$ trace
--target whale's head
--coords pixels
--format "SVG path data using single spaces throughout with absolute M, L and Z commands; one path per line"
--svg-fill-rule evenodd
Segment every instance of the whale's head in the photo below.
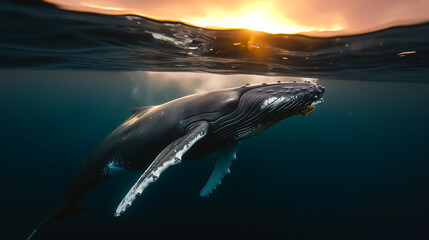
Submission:
M 217 121 L 217 130 L 225 132 L 233 132 L 233 139 L 240 140 L 252 136 L 281 120 L 297 114 L 308 115 L 316 108 L 314 106 L 324 101 L 322 97 L 325 92 L 325 88 L 317 83 L 307 81 L 300 83 L 283 83 L 279 82 L 271 84 L 250 85 L 246 85 L 236 89 L 237 97 L 235 110 L 223 117 Z
M 308 111 L 303 111 L 306 110 L 314 109 L 314 106 L 324 101 L 322 97 L 325 91 L 325 88 L 319 84 L 308 81 L 300 83 L 283 83 L 279 82 L 275 84 L 263 84 L 255 86 L 246 85 L 241 88 L 245 89 L 247 86 L 250 90 L 243 90 L 239 100 L 240 101 L 241 109 L 249 109 L 253 110 L 251 115 L 271 115 L 282 116 L 292 112 L 297 113 L 308 114 Z

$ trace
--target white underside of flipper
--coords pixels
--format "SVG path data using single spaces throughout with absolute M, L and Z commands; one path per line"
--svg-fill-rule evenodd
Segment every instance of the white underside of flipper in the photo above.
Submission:
M 155 182 L 159 177 L 164 170 L 173 165 L 174 165 L 174 158 L 173 158 L 157 168 L 152 169 L 152 164 L 138 180 L 135 184 L 129 191 L 118 206 L 116 210 L 114 215 L 117 217 L 121 215 L 128 208 L 137 197 L 137 196 L 141 195 L 145 188 L 151 183 Z
M 129 191 L 118 206 L 116 210 L 114 215 L 117 217 L 121 215 L 132 203 L 144 190 L 149 184 L 156 181 L 164 170 L 173 165 L 180 163 L 183 156 L 192 146 L 207 134 L 207 128 L 208 124 L 201 124 L 190 133 L 183 137 L 175 141 L 165 148 L 157 157 L 146 170 Z
M 211 175 L 206 184 L 201 191 L 200 194 L 201 197 L 206 197 L 211 194 L 216 187 L 221 184 L 221 181 L 226 174 L 230 173 L 230 168 L 232 161 L 236 159 L 236 153 L 238 149 L 240 142 L 237 142 L 219 151 L 217 157 L 215 167 Z

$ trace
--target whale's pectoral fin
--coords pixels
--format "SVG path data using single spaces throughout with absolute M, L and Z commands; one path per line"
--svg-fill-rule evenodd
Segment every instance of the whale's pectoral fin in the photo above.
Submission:
M 232 161 L 236 159 L 236 153 L 238 149 L 240 142 L 238 142 L 233 144 L 226 147 L 218 152 L 217 159 L 214 170 L 211 175 L 203 189 L 201 190 L 200 195 L 202 197 L 206 197 L 212 193 L 214 189 L 218 186 L 225 175 L 230 172 L 230 168 Z
M 204 121 L 195 123 L 190 127 L 186 135 L 176 140 L 167 146 L 156 158 L 146 170 L 134 185 L 123 199 L 117 208 L 114 216 L 120 216 L 132 203 L 143 191 L 149 184 L 156 181 L 159 177 L 162 172 L 170 166 L 180 163 L 183 155 L 197 142 L 207 134 L 209 124 Z

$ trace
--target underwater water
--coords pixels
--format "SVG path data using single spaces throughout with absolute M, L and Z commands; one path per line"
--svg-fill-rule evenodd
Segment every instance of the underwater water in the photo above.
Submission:
M 317 105 L 315 111 L 307 116 L 294 116 L 278 123 L 260 134 L 242 142 L 229 173 L 209 198 L 201 198 L 198 194 L 211 174 L 215 161 L 214 155 L 168 168 L 156 183 L 151 185 L 121 217 L 113 217 L 116 207 L 141 173 L 131 172 L 117 176 L 87 194 L 78 205 L 93 210 L 94 216 L 78 215 L 62 221 L 53 222 L 40 232 L 36 239 L 165 239 L 169 238 L 216 239 L 429 239 L 429 84 L 429 25 L 404 26 L 356 36 L 328 38 L 314 38 L 297 35 L 272 35 L 241 30 L 206 30 L 175 23 L 159 22 L 134 16 L 110 16 L 64 11 L 47 4 L 22 5 L 6 2 L 1 4 L 0 69 L 1 148 L 0 201 L 0 239 L 25 239 L 38 224 L 57 208 L 67 183 L 82 161 L 101 140 L 131 115 L 130 108 L 159 104 L 190 94 L 215 89 L 268 82 L 315 79 L 326 88 L 323 104 Z

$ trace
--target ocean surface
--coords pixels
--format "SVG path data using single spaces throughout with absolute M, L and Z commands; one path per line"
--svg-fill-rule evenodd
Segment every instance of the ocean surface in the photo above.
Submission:
M 245 30 L 208 30 L 173 22 L 162 22 L 136 16 L 113 16 L 67 11 L 39 1 L 3 1 L 0 5 L 0 167 L 0 239 L 25 239 L 39 223 L 58 207 L 65 186 L 81 162 L 102 139 L 131 115 L 130 108 L 155 105 L 197 92 L 256 83 L 313 79 L 326 87 L 324 101 L 309 116 L 293 116 L 242 143 L 228 175 L 209 198 L 200 198 L 199 192 L 211 174 L 215 161 L 215 155 L 171 167 L 135 201 L 130 209 L 119 218 L 113 216 L 116 207 L 141 173 L 131 172 L 117 176 L 87 194 L 78 205 L 93 210 L 93 217 L 82 214 L 49 225 L 34 239 L 331 239 L 429 239 L 429 24 L 396 27 L 359 35 L 318 38 L 301 35 L 275 35 Z

